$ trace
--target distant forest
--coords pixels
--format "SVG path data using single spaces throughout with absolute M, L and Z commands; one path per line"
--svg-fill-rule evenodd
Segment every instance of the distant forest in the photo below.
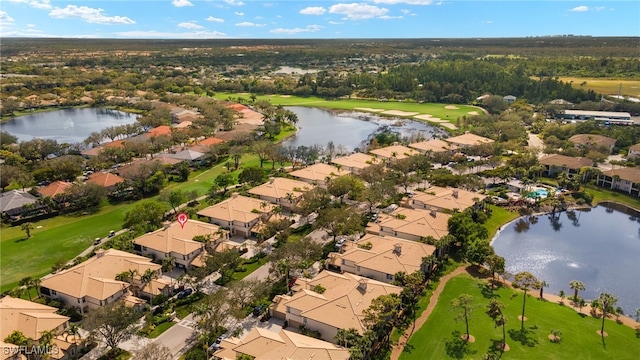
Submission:
M 274 93 L 333 98 L 352 96 L 450 103 L 470 103 L 482 94 L 513 95 L 533 103 L 542 103 L 559 98 L 575 103 L 600 100 L 601 94 L 580 89 L 558 80 L 560 76 L 617 79 L 640 79 L 640 42 L 638 37 L 609 37 L 559 36 L 553 37 L 470 39 L 359 39 L 337 40 L 270 40 L 266 39 L 182 40 L 52 39 L 1 39 L 0 48 L 3 59 L 2 73 L 29 75 L 34 77 L 3 81 L 3 94 L 24 95 L 25 91 L 45 92 L 67 88 L 83 87 L 87 90 L 114 89 L 182 93 L 209 93 L 217 91 L 248 92 L 258 94 Z M 281 65 L 321 71 L 296 78 L 271 75 Z M 635 104 L 622 104 L 618 109 L 640 113 Z M 81 73 L 67 70 L 81 68 Z

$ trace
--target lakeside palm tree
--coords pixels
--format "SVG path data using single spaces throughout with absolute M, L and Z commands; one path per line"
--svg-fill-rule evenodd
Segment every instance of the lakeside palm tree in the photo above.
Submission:
M 539 280 L 532 274 L 528 272 L 520 272 L 515 275 L 515 279 L 513 285 L 523 290 L 524 291 L 522 311 L 521 318 L 521 330 L 524 331 L 525 309 L 526 303 L 527 291 L 534 288 L 539 285 Z
M 585 284 L 578 280 L 572 280 L 570 283 L 570 287 L 573 291 L 574 289 L 574 294 L 573 299 L 574 303 L 577 303 L 578 301 L 578 292 L 581 291 L 585 290 Z
M 609 293 L 600 293 L 598 300 L 599 306 L 601 307 L 602 313 L 602 320 L 600 332 L 602 339 L 604 345 L 604 326 L 606 317 L 608 312 L 614 312 L 614 307 L 617 302 L 617 297 Z

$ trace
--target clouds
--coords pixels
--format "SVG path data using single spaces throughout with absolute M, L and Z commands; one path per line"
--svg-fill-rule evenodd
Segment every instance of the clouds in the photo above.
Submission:
M 224 0 L 224 2 L 232 6 L 241 6 L 245 5 L 245 3 L 241 1 L 237 0 Z
M 137 23 L 128 17 L 122 16 L 106 16 L 103 9 L 99 8 L 92 8 L 85 6 L 68 5 L 64 8 L 54 8 L 49 14 L 50 17 L 58 19 L 63 19 L 78 18 L 88 23 L 103 24 L 111 25 L 116 24 L 123 24 L 127 25 Z
M 323 27 L 318 25 L 309 25 L 304 28 L 279 28 L 271 29 L 270 32 L 275 34 L 279 34 L 294 35 L 299 33 L 314 32 L 320 31 Z
M 195 30 L 204 29 L 204 27 L 196 23 L 196 21 L 191 21 L 187 22 L 182 22 L 178 24 L 178 27 L 188 29 Z
M 373 18 L 380 17 L 387 15 L 389 11 L 388 9 L 366 4 L 357 3 L 353 3 L 349 4 L 342 3 L 333 5 L 329 8 L 329 13 L 336 14 L 344 15 L 346 19 L 351 20 L 360 20 L 369 19 Z
M 133 38 L 137 39 L 144 38 L 167 39 L 202 39 L 225 38 L 228 36 L 224 33 L 216 31 L 205 31 L 183 32 L 166 32 L 151 30 L 153 31 L 137 31 L 119 32 L 115 33 L 118 37 L 125 38 Z
M 605 10 L 605 7 L 604 6 L 600 6 L 591 8 L 587 6 L 583 5 L 582 6 L 578 6 L 573 8 L 568 11 L 573 12 L 578 12 L 597 11 L 601 11 Z
M 13 23 L 14 21 L 14 19 L 9 16 L 5 11 L 0 11 L 0 25 L 4 25 L 9 23 Z
M 259 24 L 251 22 L 246 21 L 244 22 L 243 22 L 235 24 L 236 26 L 243 27 L 263 27 L 266 25 L 264 24 Z
M 193 4 L 188 0 L 172 0 L 172 2 L 173 6 L 178 7 L 182 7 L 193 6 Z
M 394 5 L 398 4 L 417 5 L 430 5 L 434 2 L 431 0 L 373 0 L 373 3 L 378 4 L 383 4 Z
M 224 23 L 224 19 L 220 18 L 212 17 L 214 16 L 210 16 L 205 20 L 207 21 L 219 23 Z
M 309 15 L 321 15 L 325 13 L 326 13 L 326 9 L 322 7 L 308 7 L 299 11 L 300 14 Z
M 23 3 L 35 8 L 42 9 L 51 9 L 52 5 L 50 4 L 50 0 L 9 0 L 10 2 L 17 3 Z

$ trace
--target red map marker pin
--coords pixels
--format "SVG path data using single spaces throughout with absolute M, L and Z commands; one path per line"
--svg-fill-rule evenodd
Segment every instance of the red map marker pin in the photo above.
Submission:
M 177 220 L 178 222 L 181 226 L 182 229 L 188 220 L 188 217 L 186 213 L 179 213 L 177 216 Z

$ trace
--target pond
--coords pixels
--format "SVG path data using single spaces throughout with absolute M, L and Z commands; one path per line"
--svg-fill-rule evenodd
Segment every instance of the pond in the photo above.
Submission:
M 590 300 L 598 297 L 601 292 L 610 292 L 618 297 L 617 306 L 622 307 L 626 314 L 634 314 L 640 303 L 640 212 L 615 204 L 602 204 L 591 209 L 561 212 L 552 214 L 521 218 L 505 226 L 492 242 L 495 252 L 506 259 L 506 269 L 508 273 L 513 274 L 523 271 L 529 271 L 539 279 L 547 282 L 549 286 L 545 291 L 556 294 L 562 289 L 568 297 L 573 293 L 568 284 L 573 280 L 584 282 L 586 290 L 580 292 L 580 296 Z
M 106 127 L 135 123 L 137 115 L 116 110 L 101 108 L 70 108 L 56 111 L 36 113 L 22 116 L 5 122 L 0 125 L 0 130 L 6 131 L 17 137 L 19 141 L 27 141 L 36 138 L 54 139 L 59 143 L 75 143 L 82 142 L 93 132 L 99 132 Z
M 421 133 L 425 138 L 429 139 L 435 134 L 439 135 L 446 134 L 444 130 L 422 122 L 404 119 L 380 117 L 374 114 L 345 111 L 334 111 L 316 108 L 298 107 L 286 107 L 297 114 L 299 121 L 297 125 L 299 129 L 295 136 L 284 142 L 284 145 L 303 146 L 321 145 L 325 147 L 330 140 L 337 146 L 342 145 L 350 152 L 359 147 L 361 151 L 364 142 L 373 134 L 380 129 L 386 126 L 404 136 L 408 136 L 414 133 Z

